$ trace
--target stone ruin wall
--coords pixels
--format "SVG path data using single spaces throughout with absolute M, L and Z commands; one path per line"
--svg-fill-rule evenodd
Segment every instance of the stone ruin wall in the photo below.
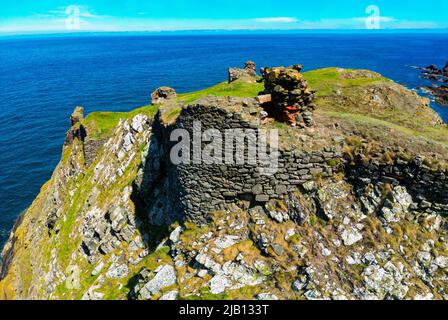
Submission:
M 302 65 L 297 65 L 290 67 L 263 68 L 261 71 L 263 80 L 265 87 L 264 95 L 267 96 L 266 103 L 263 104 L 263 108 L 267 111 L 269 115 L 278 121 L 287 123 L 294 127 L 309 127 L 314 124 L 313 115 L 316 105 L 313 103 L 315 91 L 310 88 L 307 82 L 301 73 Z
M 411 210 L 416 210 L 425 211 L 429 213 L 437 213 L 448 214 L 448 172 L 438 171 L 433 170 L 427 167 L 423 163 L 423 158 L 417 157 L 410 161 L 405 161 L 397 158 L 392 165 L 373 160 L 366 164 L 361 161 L 351 165 L 347 165 L 346 173 L 347 179 L 354 184 L 356 193 L 360 196 L 369 184 L 376 185 L 380 183 L 386 183 L 395 186 L 401 185 L 406 187 L 408 191 L 413 197 L 415 205 L 411 207 Z
M 175 144 L 169 142 L 170 132 L 178 127 L 186 128 L 193 135 L 193 121 L 202 121 L 202 131 L 212 128 L 222 131 L 231 128 L 251 128 L 250 124 L 241 118 L 240 114 L 227 112 L 221 108 L 196 104 L 184 108 L 176 123 L 168 128 L 161 126 L 159 136 L 165 141 L 158 141 L 157 146 L 165 145 L 157 152 L 165 154 L 160 158 L 164 164 L 158 164 L 157 167 L 164 167 L 165 175 L 165 184 L 169 190 L 170 210 L 176 210 L 181 213 L 182 218 L 200 225 L 207 223 L 211 212 L 228 209 L 230 204 L 235 204 L 242 200 L 247 200 L 253 205 L 265 203 L 273 199 L 282 199 L 290 196 L 291 192 L 297 191 L 305 182 L 316 180 L 317 176 L 328 178 L 339 172 L 343 171 L 348 179 L 354 186 L 355 191 L 362 192 L 369 183 L 390 183 L 394 185 L 405 185 L 416 203 L 415 210 L 424 210 L 448 214 L 448 192 L 447 173 L 434 171 L 415 164 L 415 160 L 404 163 L 399 161 L 392 165 L 371 164 L 367 166 L 361 163 L 350 165 L 345 161 L 341 152 L 334 147 L 327 147 L 320 151 L 308 152 L 301 150 L 279 150 L 278 171 L 272 176 L 262 175 L 255 165 L 229 165 L 183 164 L 175 166 L 169 160 L 169 150 Z
M 201 121 L 202 131 L 213 128 L 223 132 L 227 129 L 258 129 L 257 125 L 252 125 L 241 116 L 249 111 L 241 109 L 231 112 L 218 103 L 215 107 L 212 103 L 198 103 L 183 108 L 175 124 L 167 126 L 162 124 L 158 113 L 153 124 L 153 136 L 150 142 L 148 156 L 144 163 L 143 178 L 138 183 L 141 195 L 150 216 L 161 223 L 184 218 L 198 224 L 203 224 L 208 221 L 210 212 L 227 209 L 228 205 L 237 203 L 241 200 L 247 200 L 253 205 L 266 203 L 274 199 L 283 199 L 301 187 L 305 182 L 315 180 L 317 176 L 326 178 L 343 171 L 359 197 L 369 184 L 379 184 L 404 185 L 412 195 L 416 204 L 414 209 L 439 212 L 448 214 L 448 173 L 435 171 L 425 167 L 418 158 L 408 162 L 399 159 L 393 164 L 383 164 L 375 160 L 365 165 L 361 160 L 353 165 L 346 162 L 340 149 L 335 147 L 327 147 L 319 151 L 309 152 L 302 150 L 279 150 L 278 169 L 273 176 L 261 174 L 257 166 L 249 164 L 240 165 L 192 164 L 173 165 L 169 157 L 171 148 L 176 142 L 170 142 L 170 133 L 177 128 L 185 128 L 193 137 L 193 121 Z M 285 106 L 296 105 L 302 111 L 311 112 L 315 107 L 312 102 L 313 93 L 300 73 L 301 65 L 288 68 L 267 68 L 262 71 L 266 85 L 266 93 L 272 96 L 270 101 L 276 109 L 282 111 Z M 174 89 L 164 87 L 153 92 L 152 98 L 159 103 L 176 96 Z M 92 162 L 97 150 L 103 142 L 99 141 L 96 146 L 84 143 L 87 165 Z M 82 120 L 82 108 L 77 108 L 71 118 L 72 127 Z M 81 132 L 77 131 L 69 132 L 68 140 Z M 255 104 L 264 108 L 263 102 L 259 101 Z M 254 102 L 258 99 L 248 99 Z M 144 201 L 150 199 L 151 203 Z
M 256 64 L 252 61 L 247 61 L 245 64 L 243 69 L 237 68 L 229 68 L 228 71 L 228 82 L 231 83 L 235 81 L 239 80 L 247 82 L 255 82 L 257 74 L 256 69 Z
M 229 113 L 218 107 L 198 105 L 190 105 L 183 110 L 175 125 L 167 128 L 159 127 L 163 132 L 155 133 L 166 142 L 159 141 L 154 144 L 159 146 L 165 144 L 162 148 L 164 152 L 162 163 L 156 164 L 155 167 L 164 168 L 166 181 L 162 184 L 169 186 L 169 196 L 172 202 L 178 202 L 174 210 L 180 210 L 186 219 L 198 224 L 208 223 L 210 212 L 227 209 L 229 204 L 236 203 L 242 200 L 246 200 L 253 204 L 263 204 L 272 199 L 282 199 L 305 182 L 313 180 L 318 175 L 325 177 L 333 176 L 336 169 L 328 164 L 331 160 L 342 159 L 342 154 L 331 147 L 317 152 L 293 151 L 279 150 L 278 169 L 274 175 L 264 175 L 260 173 L 256 165 L 246 164 L 242 165 L 190 164 L 172 165 L 169 156 L 169 151 L 175 143 L 168 143 L 170 132 L 178 127 L 182 127 L 190 132 L 191 138 L 193 134 L 193 121 L 202 121 L 202 131 L 212 128 L 222 132 L 226 129 L 234 128 L 238 129 L 243 128 L 248 129 L 252 127 L 237 113 Z M 153 177 L 151 182 L 155 183 L 161 179 Z

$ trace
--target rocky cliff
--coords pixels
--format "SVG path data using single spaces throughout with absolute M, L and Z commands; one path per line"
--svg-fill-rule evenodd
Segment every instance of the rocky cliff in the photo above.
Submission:
M 371 71 L 330 68 L 302 74 L 315 93 L 311 125 L 297 127 L 270 117 L 262 99 L 254 97 L 265 90 L 260 82 L 236 80 L 193 93 L 173 95 L 170 99 L 156 99 L 159 104 L 140 108 L 128 113 L 92 113 L 84 118 L 80 107 L 75 110 L 63 149 L 60 163 L 33 203 L 18 220 L 2 253 L 0 279 L 0 297 L 7 299 L 387 299 L 448 299 L 448 196 L 447 169 L 448 129 L 429 107 L 429 100 Z M 177 129 L 183 129 L 194 137 L 196 123 L 201 123 L 202 130 L 249 129 L 256 134 L 274 128 L 279 132 L 278 165 L 271 174 L 260 174 L 259 165 L 244 163 L 223 164 L 191 163 L 173 164 L 169 154 L 175 144 L 169 137 Z

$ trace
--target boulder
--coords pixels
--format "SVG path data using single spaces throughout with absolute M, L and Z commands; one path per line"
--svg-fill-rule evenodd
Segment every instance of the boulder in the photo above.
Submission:
M 362 235 L 357 229 L 352 227 L 348 227 L 342 232 L 341 237 L 344 243 L 344 245 L 349 246 L 350 246 L 363 239 Z
M 143 286 L 139 293 L 139 298 L 145 300 L 150 299 L 154 295 L 159 293 L 162 289 L 176 284 L 176 276 L 174 267 L 171 265 L 163 265 L 158 271 L 154 277 Z
M 174 89 L 170 87 L 162 86 L 164 87 L 160 87 L 154 91 L 151 95 L 151 101 L 152 105 L 161 104 L 169 100 L 173 100 L 176 99 L 177 95 Z
M 406 187 L 398 186 L 393 189 L 390 198 L 385 201 L 384 206 L 381 210 L 382 215 L 384 219 L 388 222 L 397 222 L 401 220 L 405 215 L 413 201 L 412 196 L 407 192 Z
M 210 292 L 213 294 L 218 294 L 223 293 L 226 289 L 232 287 L 232 282 L 224 275 L 220 274 L 213 277 L 210 282 Z

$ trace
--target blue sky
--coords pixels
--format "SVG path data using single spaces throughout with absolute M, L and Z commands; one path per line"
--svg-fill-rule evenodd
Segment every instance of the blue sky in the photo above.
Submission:
M 393 0 L 304 0 L 153 0 L 78 0 L 2 0 L 0 10 L 0 33 L 28 33 L 88 31 L 161 31 L 214 29 L 227 30 L 283 30 L 306 29 L 366 29 L 366 21 L 371 15 L 375 15 L 381 29 L 448 29 L 448 0 L 409 0 L 405 1 Z M 366 9 L 373 4 L 377 9 Z

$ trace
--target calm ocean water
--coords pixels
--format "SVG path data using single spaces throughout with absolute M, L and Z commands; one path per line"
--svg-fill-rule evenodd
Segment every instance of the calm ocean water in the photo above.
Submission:
M 374 35 L 350 34 L 301 34 L 297 35 L 204 35 L 200 36 L 102 35 L 59 37 L 0 37 L 0 244 L 4 243 L 16 218 L 34 199 L 43 183 L 47 181 L 60 158 L 61 148 L 65 133 L 69 126 L 69 116 L 76 105 L 84 106 L 87 112 L 102 110 L 125 111 L 150 103 L 149 95 L 157 87 L 163 85 L 173 86 L 178 92 L 187 92 L 203 88 L 225 80 L 227 66 L 241 66 L 246 60 L 252 59 L 260 66 L 292 65 L 298 63 L 304 64 L 306 70 L 331 66 L 372 69 L 411 88 L 424 84 L 424 80 L 419 79 L 419 72 L 408 66 L 436 64 L 443 66 L 447 60 L 448 34 L 378 34 Z M 435 109 L 448 121 L 448 108 L 433 105 Z

